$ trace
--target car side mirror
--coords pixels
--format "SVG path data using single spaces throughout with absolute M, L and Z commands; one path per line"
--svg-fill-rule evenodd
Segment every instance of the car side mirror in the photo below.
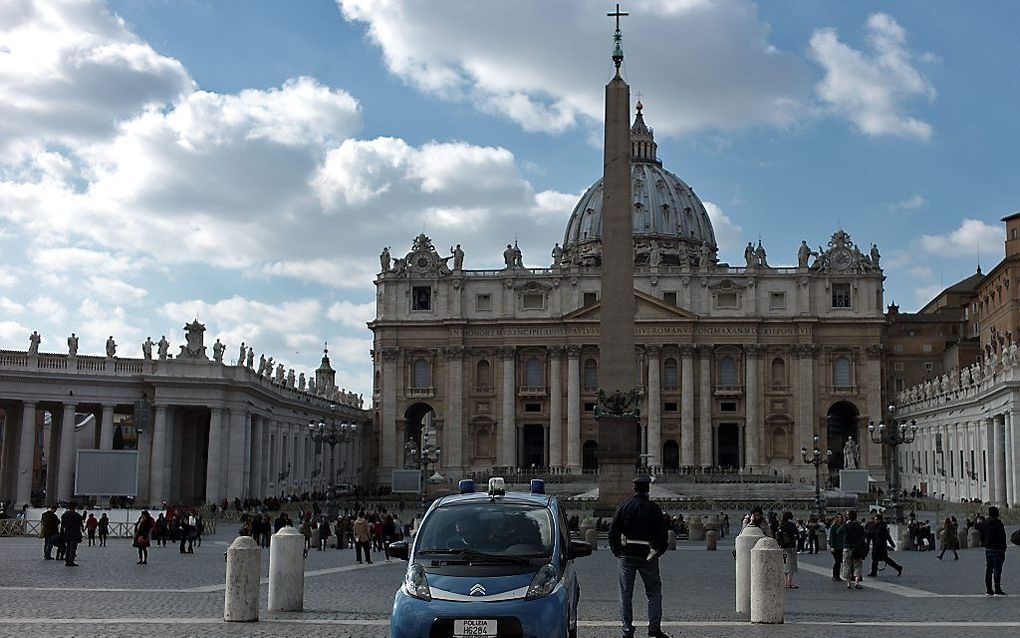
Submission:
M 390 556 L 401 559 L 405 561 L 409 559 L 409 547 L 407 541 L 396 541 L 389 544 L 388 548 L 388 552 Z
M 571 540 L 567 551 L 567 555 L 569 560 L 590 556 L 592 552 L 592 548 L 587 542 Z

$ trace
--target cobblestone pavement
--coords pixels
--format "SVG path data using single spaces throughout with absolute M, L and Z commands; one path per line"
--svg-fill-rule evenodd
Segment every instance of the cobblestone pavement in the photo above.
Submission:
M 116 539 L 106 548 L 80 547 L 78 569 L 66 568 L 58 561 L 43 561 L 41 540 L 22 538 L 0 538 L 0 636 L 138 636 L 140 632 L 161 636 L 388 636 L 388 612 L 405 566 L 401 561 L 384 562 L 378 553 L 372 566 L 356 564 L 353 550 L 311 551 L 306 564 L 305 612 L 300 614 L 267 614 L 266 609 L 267 584 L 262 587 L 262 621 L 256 625 L 222 623 L 225 537 L 211 537 L 192 555 L 181 555 L 174 546 L 150 549 L 149 566 L 139 566 L 129 540 Z M 901 578 L 889 567 L 876 579 L 866 579 L 866 589 L 848 592 L 843 584 L 829 580 L 830 555 L 800 555 L 799 589 L 787 591 L 785 626 L 752 626 L 733 612 L 734 578 L 730 537 L 714 552 L 705 551 L 702 543 L 684 543 L 662 559 L 666 630 L 675 635 L 700 637 L 717 636 L 834 636 L 863 637 L 942 632 L 980 637 L 1020 635 L 1020 596 L 986 598 L 983 594 L 983 550 L 962 550 L 959 560 L 937 560 L 934 552 L 893 552 L 893 556 L 906 567 Z M 577 562 L 582 591 L 580 635 L 607 638 L 619 634 L 614 558 L 604 548 Z M 1002 583 L 1007 592 L 1020 593 L 1020 551 L 1009 549 Z M 643 603 L 639 586 L 634 611 L 641 618 Z M 268 576 L 268 552 L 262 551 L 263 576 Z

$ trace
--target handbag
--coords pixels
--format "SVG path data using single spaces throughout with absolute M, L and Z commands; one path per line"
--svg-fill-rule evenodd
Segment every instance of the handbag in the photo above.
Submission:
M 1016 529 L 1010 536 L 1010 541 L 1015 545 L 1020 546 L 1020 529 Z

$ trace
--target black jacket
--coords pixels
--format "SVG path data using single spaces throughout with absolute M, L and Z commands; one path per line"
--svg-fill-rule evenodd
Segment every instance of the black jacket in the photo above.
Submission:
M 872 528 L 870 534 L 870 538 L 872 545 L 872 553 L 880 559 L 888 555 L 888 550 L 891 548 L 895 549 L 895 544 L 890 534 L 888 527 L 884 521 L 875 524 Z
M 76 511 L 66 510 L 61 517 L 61 532 L 64 538 L 65 542 L 73 542 L 78 543 L 82 541 L 82 537 L 83 517 Z
M 984 527 L 984 545 L 987 550 L 1007 551 L 1007 536 L 1001 519 L 997 518 L 988 518 Z
M 864 528 L 858 520 L 846 521 L 844 526 L 845 532 L 845 549 L 854 549 L 867 544 L 866 533 Z
M 620 505 L 612 521 L 609 534 L 609 541 L 611 549 L 615 555 L 620 556 L 625 554 L 647 556 L 649 546 L 639 545 L 633 546 L 628 550 L 624 546 L 620 536 L 624 536 L 629 540 L 646 541 L 660 555 L 667 550 L 668 527 L 659 506 L 650 500 L 647 494 L 636 494 Z

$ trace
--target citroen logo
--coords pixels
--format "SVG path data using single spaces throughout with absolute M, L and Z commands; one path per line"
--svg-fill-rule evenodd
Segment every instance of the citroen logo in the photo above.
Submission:
M 481 583 L 477 583 L 472 586 L 469 593 L 473 596 L 481 596 L 486 594 L 486 591 L 484 587 Z

